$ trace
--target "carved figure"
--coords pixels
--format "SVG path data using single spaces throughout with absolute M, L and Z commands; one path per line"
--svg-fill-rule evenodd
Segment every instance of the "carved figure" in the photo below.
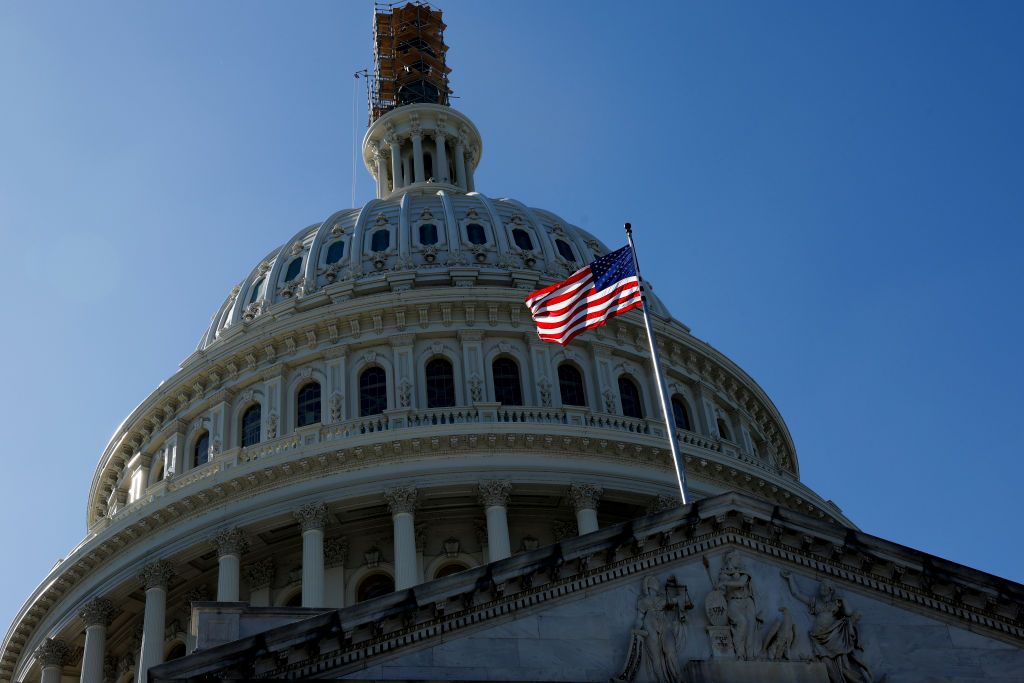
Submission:
M 642 663 L 646 664 L 652 680 L 658 683 L 682 683 L 679 655 L 685 644 L 683 626 L 686 620 L 686 611 L 693 608 L 686 586 L 679 584 L 675 577 L 669 577 L 663 591 L 657 577 L 649 576 L 644 579 L 642 591 L 637 603 L 637 613 L 626 663 L 621 673 L 613 680 L 624 681 L 633 681 Z
M 342 420 L 343 397 L 340 392 L 336 392 L 331 396 L 330 406 L 331 422 L 338 422 Z
M 826 665 L 830 683 L 870 683 L 872 679 L 869 669 L 861 658 L 863 651 L 856 625 L 860 618 L 860 614 L 847 611 L 845 603 L 836 593 L 834 586 L 830 581 L 821 581 L 817 595 L 807 596 L 800 592 L 792 575 L 787 571 L 782 571 L 781 576 L 786 579 L 790 591 L 795 598 L 807 606 L 813 618 L 813 624 L 809 634 L 815 656 Z
M 278 420 L 277 415 L 273 413 L 268 417 L 267 426 L 267 439 L 273 439 L 277 437 L 277 432 Z
M 765 653 L 770 660 L 788 660 L 790 649 L 796 641 L 796 629 L 791 615 L 786 607 L 780 607 L 779 610 L 782 614 L 782 618 L 774 624 L 767 634 L 764 640 Z
M 732 551 L 725 556 L 725 560 L 719 574 L 719 588 L 724 588 L 736 655 L 742 659 L 754 659 L 762 651 L 758 640 L 758 624 L 760 620 L 757 610 L 755 593 L 752 579 L 746 571 L 736 553 Z

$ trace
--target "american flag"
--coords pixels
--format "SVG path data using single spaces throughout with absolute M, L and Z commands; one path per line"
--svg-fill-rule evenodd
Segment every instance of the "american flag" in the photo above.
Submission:
M 608 318 L 642 306 L 641 290 L 632 249 L 626 246 L 597 259 L 587 266 L 577 271 L 564 281 L 533 292 L 525 300 L 537 325 L 539 338 L 565 345 L 581 332 L 604 324 Z

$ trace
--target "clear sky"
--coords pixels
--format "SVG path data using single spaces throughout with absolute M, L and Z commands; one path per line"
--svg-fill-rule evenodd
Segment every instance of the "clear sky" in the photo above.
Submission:
M 1020 523 L 1024 453 L 1021 348 L 1024 238 L 1024 4 L 1009 2 L 776 2 L 510 3 L 443 0 L 456 106 L 474 119 L 485 139 L 478 189 L 554 211 L 617 247 L 623 221 L 633 222 L 644 272 L 677 317 L 748 371 L 774 399 L 795 438 L 805 483 L 837 503 L 864 531 L 1018 581 L 1024 580 Z M 3 499 L 0 626 L 3 630 L 32 589 L 85 532 L 85 497 L 96 462 L 115 427 L 192 349 L 228 292 L 271 248 L 351 202 L 353 71 L 371 66 L 371 2 L 7 2 L 0 3 L 0 229 L 5 289 L 0 298 L 0 494 Z M 357 203 L 372 197 L 370 177 L 359 165 Z M 365 97 L 360 90 L 356 120 L 360 139 L 365 129 Z

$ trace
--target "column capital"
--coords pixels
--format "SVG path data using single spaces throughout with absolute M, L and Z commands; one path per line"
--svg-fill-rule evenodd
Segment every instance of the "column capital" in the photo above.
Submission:
M 43 667 L 50 666 L 62 666 L 68 663 L 72 652 L 70 647 L 64 640 L 52 638 L 46 638 L 42 644 L 37 648 L 34 654 Z
M 272 584 L 275 573 L 275 563 L 273 557 L 269 557 L 246 566 L 245 571 L 247 582 L 250 590 L 256 590 L 268 587 Z
M 680 499 L 675 497 L 660 494 L 651 499 L 647 506 L 647 513 L 652 514 L 680 507 L 682 504 Z
M 112 602 L 105 598 L 96 598 L 83 606 L 79 613 L 79 617 L 85 621 L 87 627 L 95 625 L 109 626 L 117 611 Z
M 479 498 L 481 503 L 485 508 L 490 507 L 497 506 L 508 507 L 511 490 L 511 482 L 503 480 L 488 480 L 479 482 Z
M 583 483 L 581 484 L 571 484 L 569 491 L 569 496 L 576 511 L 587 509 L 596 509 L 600 498 L 603 493 L 603 489 L 595 484 Z
M 315 502 L 303 505 L 297 510 L 293 512 L 293 516 L 301 525 L 302 532 L 313 530 L 321 530 L 325 527 L 327 512 L 324 502 Z
M 413 513 L 417 504 L 417 489 L 411 486 L 405 486 L 387 489 L 383 492 L 390 510 L 393 515 L 401 513 Z
M 346 537 L 341 537 L 336 539 L 332 539 L 326 542 L 324 546 L 325 567 L 328 568 L 339 566 L 343 566 L 347 561 L 349 552 L 349 543 Z
M 221 529 L 210 541 L 217 549 L 218 558 L 228 555 L 242 555 L 248 548 L 248 540 L 244 532 L 238 528 Z
M 171 579 L 176 573 L 172 565 L 168 562 L 164 560 L 159 560 L 144 566 L 138 577 L 145 591 L 155 587 L 161 587 L 166 589 Z

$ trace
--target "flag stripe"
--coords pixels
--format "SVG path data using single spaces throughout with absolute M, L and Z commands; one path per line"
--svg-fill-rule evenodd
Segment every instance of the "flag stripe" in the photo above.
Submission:
M 642 306 L 641 284 L 635 270 L 632 252 L 628 246 L 598 259 L 570 275 L 567 279 L 531 293 L 525 300 L 535 321 L 540 339 L 565 345 L 583 331 L 603 325 L 608 318 Z

